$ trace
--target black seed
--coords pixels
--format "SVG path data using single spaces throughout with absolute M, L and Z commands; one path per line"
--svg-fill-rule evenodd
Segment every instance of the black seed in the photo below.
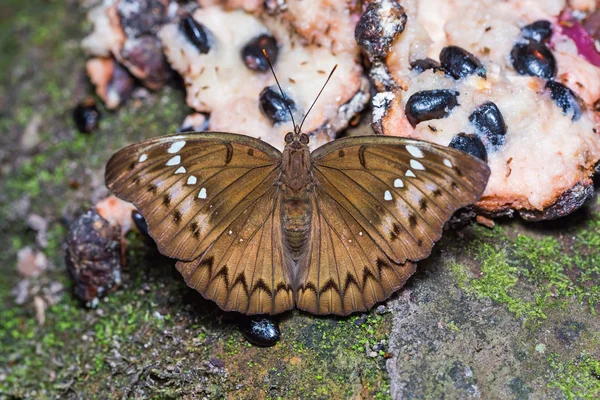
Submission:
M 462 151 L 472 155 L 486 162 L 487 162 L 487 153 L 485 147 L 480 138 L 476 135 L 471 135 L 463 133 L 458 133 L 460 134 L 454 136 L 449 145 L 451 147 Z
M 556 61 L 551 51 L 544 44 L 533 41 L 529 41 L 525 43 L 516 43 L 511 52 L 511 58 L 513 66 L 519 74 L 523 75 L 536 76 L 545 79 L 552 79 L 556 74 L 557 68 Z
M 263 49 L 266 51 L 272 64 L 275 64 L 277 59 L 279 50 L 277 42 L 273 36 L 263 34 L 249 41 L 243 48 L 241 55 L 246 66 L 251 70 L 261 72 L 265 72 L 269 70 L 269 67 L 267 59 L 263 53 Z
M 340 158 L 345 156 L 345 154 L 344 150 L 339 150 L 338 155 Z
M 550 90 L 550 96 L 562 110 L 564 115 L 572 115 L 572 120 L 576 121 L 581 117 L 582 111 L 582 101 L 572 90 L 561 83 L 554 81 L 547 81 L 546 88 Z
M 484 135 L 488 140 L 491 145 L 496 146 L 504 144 L 507 127 L 502 114 L 494 102 L 486 102 L 481 105 L 470 115 L 469 120 L 475 127 L 479 135 Z
M 273 124 L 288 121 L 291 119 L 288 109 L 289 106 L 293 113 L 296 109 L 295 104 L 288 96 L 284 99 L 279 91 L 276 87 L 267 87 L 260 93 L 259 102 L 259 108 L 264 115 L 271 120 Z
M 551 22 L 543 20 L 539 20 L 523 27 L 521 31 L 523 38 L 529 39 L 537 42 L 541 42 L 546 40 L 550 38 L 552 34 L 552 27 Z
M 143 235 L 148 236 L 149 236 L 148 227 L 147 223 L 143 216 L 136 210 L 135 210 L 133 211 L 132 212 L 132 218 L 137 228 Z
M 239 324 L 239 328 L 241 332 L 248 341 L 258 346 L 268 347 L 275 345 L 280 338 L 280 331 L 277 320 L 262 316 L 252 316 L 250 317 L 244 317 Z
M 420 59 L 415 61 L 410 64 L 411 70 L 418 72 L 419 74 L 427 70 L 432 69 L 436 72 L 439 70 L 442 70 L 440 63 L 430 58 L 426 58 L 424 59 Z
M 426 199 L 424 198 L 422 198 L 419 203 L 421 212 L 422 211 L 426 211 L 428 207 L 428 203 Z
M 254 152 L 253 149 L 249 148 L 247 152 L 247 155 L 250 156 L 254 156 Z
M 458 46 L 450 46 L 443 48 L 440 54 L 440 60 L 443 70 L 455 79 L 463 78 L 469 75 L 475 74 L 483 78 L 486 78 L 486 73 L 485 69 L 479 60 L 472 54 Z
M 100 114 L 93 99 L 87 98 L 78 104 L 75 108 L 73 112 L 73 118 L 77 128 L 81 133 L 90 133 L 96 129 L 99 124 Z
M 457 97 L 459 93 L 455 91 L 445 90 L 433 90 L 417 92 L 410 97 L 405 108 L 405 113 L 410 123 L 414 128 L 419 122 L 435 119 L 445 118 L 458 103 Z
M 180 24 L 180 28 L 190 42 L 197 48 L 200 53 L 204 54 L 208 53 L 211 47 L 211 35 L 209 30 L 203 25 L 198 22 L 189 14 L 187 17 L 181 20 Z

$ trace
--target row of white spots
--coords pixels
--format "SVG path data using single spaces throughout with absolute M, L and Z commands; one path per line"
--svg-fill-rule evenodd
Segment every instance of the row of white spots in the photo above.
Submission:
M 182 174 L 186 173 L 186 171 L 185 167 L 181 166 L 175 171 L 175 174 Z
M 207 197 L 207 193 L 206 188 L 202 187 L 198 195 L 198 198 L 202 199 L 206 199 Z
M 406 176 L 415 178 L 416 176 L 413 172 L 412 170 L 408 169 L 405 174 Z
M 443 160 L 444 165 L 450 168 L 452 168 L 453 165 L 452 164 L 450 160 L 446 159 Z
M 394 183 L 394 187 L 396 188 L 400 188 L 404 187 L 404 183 L 401 179 L 397 178 L 398 179 L 395 179 Z
M 190 175 L 192 176 L 189 176 L 187 182 L 185 182 L 189 185 L 193 185 L 197 183 L 197 179 L 194 175 Z
M 183 141 L 179 141 L 173 142 L 167 151 L 170 154 L 175 154 L 177 153 L 185 146 L 186 142 L 182 140 Z
M 139 161 L 140 163 L 146 161 L 148 159 L 148 155 L 147 154 L 143 154 L 139 157 Z
M 406 148 L 407 151 L 414 157 L 419 158 L 423 158 L 424 156 L 422 150 L 415 146 L 411 145 L 407 145 Z
M 388 190 L 386 190 L 384 194 L 384 200 L 389 201 L 393 200 L 393 198 L 390 191 Z

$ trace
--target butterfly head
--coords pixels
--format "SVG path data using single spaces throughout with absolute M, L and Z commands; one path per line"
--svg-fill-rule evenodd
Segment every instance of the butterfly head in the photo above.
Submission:
M 309 136 L 306 134 L 301 132 L 299 128 L 300 127 L 295 127 L 293 132 L 288 132 L 285 137 L 285 141 L 286 145 L 291 145 L 295 143 L 296 145 L 293 147 L 302 147 L 308 145 L 309 141 Z M 297 146 L 300 145 L 302 146 Z

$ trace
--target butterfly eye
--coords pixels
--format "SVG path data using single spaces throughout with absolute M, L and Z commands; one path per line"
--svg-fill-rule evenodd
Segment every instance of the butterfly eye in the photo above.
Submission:
M 308 135 L 307 135 L 303 133 L 302 133 L 300 137 L 300 142 L 303 144 L 307 144 L 309 143 L 309 139 Z
M 293 140 L 293 134 L 292 132 L 288 132 L 285 137 L 285 143 L 291 143 Z

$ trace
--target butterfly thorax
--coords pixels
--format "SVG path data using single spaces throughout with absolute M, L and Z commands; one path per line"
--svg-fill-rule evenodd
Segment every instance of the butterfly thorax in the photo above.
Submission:
M 282 172 L 280 186 L 282 193 L 282 204 L 281 213 L 283 232 L 286 244 L 290 251 L 294 261 L 298 261 L 299 257 L 303 254 L 308 243 L 312 213 L 309 191 L 313 184 L 311 172 L 310 151 L 307 145 L 299 140 L 294 140 L 285 146 L 282 159 Z

